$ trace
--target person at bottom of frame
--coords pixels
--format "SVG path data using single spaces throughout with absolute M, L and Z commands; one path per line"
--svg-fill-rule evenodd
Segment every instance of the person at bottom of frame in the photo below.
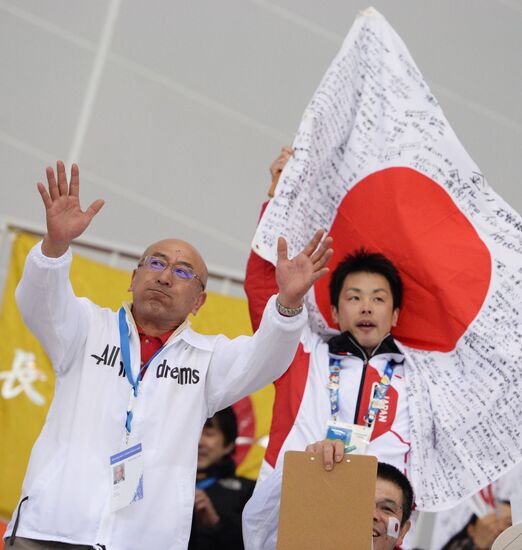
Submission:
M 218 412 L 205 422 L 198 448 L 198 466 L 194 512 L 188 550 L 243 550 L 241 517 L 244 506 L 252 494 L 256 482 L 235 475 L 235 464 L 232 458 L 238 431 L 236 416 L 231 406 Z
M 412 486 L 404 474 L 394 466 L 379 462 L 378 466 L 375 495 L 375 504 L 373 516 L 373 550 L 390 550 L 399 549 L 411 525 L 410 518 L 414 502 L 414 496 Z
M 373 515 L 373 527 L 372 550 L 400 550 L 403 541 L 411 526 L 410 518 L 414 505 L 414 491 L 407 477 L 396 467 L 380 461 L 378 464 L 375 494 L 375 505 Z M 343 443 L 339 440 L 322 440 L 307 446 L 305 451 L 317 453 L 322 455 L 324 468 L 329 471 L 333 469 L 335 464 L 342 461 L 345 449 Z

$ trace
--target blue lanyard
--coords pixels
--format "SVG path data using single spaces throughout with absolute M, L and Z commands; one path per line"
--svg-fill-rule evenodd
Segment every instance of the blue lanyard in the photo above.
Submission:
M 383 407 L 384 401 L 391 382 L 395 366 L 394 362 L 389 361 L 384 369 L 384 373 L 379 383 L 376 387 L 372 396 L 366 416 L 364 418 L 367 426 L 372 427 L 380 409 Z M 329 390 L 330 405 L 332 418 L 336 422 L 339 411 L 339 390 L 340 384 L 341 358 L 330 356 L 329 361 L 329 382 L 327 386 Z
M 327 386 L 329 390 L 330 406 L 331 410 L 331 414 L 334 420 L 337 420 L 337 416 L 339 412 L 339 391 L 340 381 L 341 359 L 339 358 L 330 356 L 329 365 L 329 382 Z
M 199 489 L 203 490 L 211 486 L 216 482 L 218 478 L 216 477 L 208 477 L 210 478 L 203 479 L 197 482 L 196 483 L 196 488 Z
M 144 372 L 153 359 L 162 351 L 163 346 L 158 350 L 140 370 L 135 380 L 132 373 L 130 356 L 129 333 L 129 329 L 126 320 L 126 314 L 125 310 L 122 306 L 119 311 L 119 321 L 120 343 L 121 355 L 125 373 L 127 378 L 133 389 L 134 398 L 138 397 L 139 384 L 142 381 Z M 133 410 L 127 410 L 125 426 L 128 435 L 130 434 L 133 415 Z

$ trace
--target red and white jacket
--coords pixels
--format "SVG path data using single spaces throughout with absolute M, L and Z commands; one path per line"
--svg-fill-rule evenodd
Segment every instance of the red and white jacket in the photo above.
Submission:
M 285 452 L 289 450 L 304 450 L 306 445 L 325 438 L 328 421 L 331 413 L 329 391 L 327 387 L 329 380 L 329 345 L 309 328 L 304 329 L 297 352 L 291 365 L 284 375 L 274 382 L 276 392 L 268 447 L 254 494 L 244 511 L 243 518 L 244 539 L 247 550 L 275 548 L 277 532 L 282 469 Z M 381 379 L 388 361 L 393 360 L 396 364 L 387 397 L 387 408 L 381 411 L 377 418 L 368 453 L 377 456 L 379 460 L 394 465 L 406 474 L 410 447 L 409 438 L 409 417 L 404 376 L 403 357 L 392 337 L 388 335 L 369 360 L 354 340 L 341 364 L 338 419 L 344 422 L 362 424 L 369 405 L 373 385 Z M 247 267 L 245 285 L 254 331 L 258 327 L 264 306 L 269 297 L 277 291 L 273 266 L 252 252 Z

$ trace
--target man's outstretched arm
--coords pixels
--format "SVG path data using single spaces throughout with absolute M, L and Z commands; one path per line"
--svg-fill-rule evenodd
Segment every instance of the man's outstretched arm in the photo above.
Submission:
M 288 258 L 286 240 L 280 237 L 278 241 L 276 268 L 275 272 L 279 293 L 268 302 L 259 328 L 253 337 L 240 337 L 233 340 L 222 339 L 216 346 L 207 379 L 207 384 L 212 413 L 263 387 L 281 376 L 290 365 L 297 349 L 302 331 L 306 323 L 305 313 L 300 313 L 304 302 L 304 297 L 315 282 L 328 273 L 327 264 L 333 253 L 331 247 L 332 239 L 328 238 L 321 242 L 325 230 L 319 230 L 302 250 L 293 258 Z
M 72 166 L 70 185 L 67 181 L 64 164 L 58 161 L 56 174 L 49 166 L 46 171 L 48 184 L 47 190 L 41 182 L 37 184 L 46 212 L 47 232 L 42 243 L 38 243 L 30 252 L 26 260 L 23 277 L 16 290 L 16 299 L 24 322 L 44 347 L 57 372 L 67 370 L 72 349 L 81 345 L 85 337 L 86 309 L 74 295 L 69 278 L 69 270 L 72 257 L 69 247 L 73 239 L 81 235 L 85 230 L 94 216 L 103 206 L 103 200 L 97 200 L 84 212 L 80 209 L 79 196 L 79 171 L 76 165 Z

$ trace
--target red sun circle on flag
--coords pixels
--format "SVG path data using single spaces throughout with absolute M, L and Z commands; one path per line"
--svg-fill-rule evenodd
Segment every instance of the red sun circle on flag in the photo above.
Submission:
M 399 270 L 404 284 L 404 297 L 398 324 L 393 330 L 394 337 L 405 345 L 418 349 L 447 352 L 452 350 L 478 313 L 487 295 L 491 277 L 491 257 L 488 249 L 464 214 L 457 207 L 450 196 L 439 184 L 411 168 L 387 168 L 367 176 L 350 190 L 341 203 L 329 234 L 333 239 L 334 254 L 329 266 L 331 271 L 349 253 L 363 246 L 370 251 L 381 252 L 391 260 Z M 326 276 L 317 283 L 315 289 L 318 307 L 330 326 L 335 327 L 331 315 L 328 285 L 330 278 Z

